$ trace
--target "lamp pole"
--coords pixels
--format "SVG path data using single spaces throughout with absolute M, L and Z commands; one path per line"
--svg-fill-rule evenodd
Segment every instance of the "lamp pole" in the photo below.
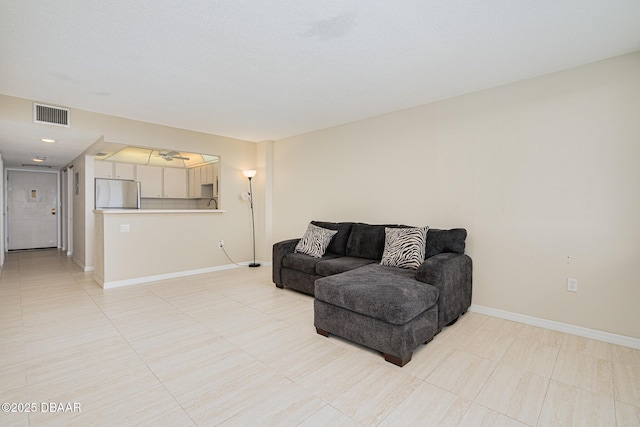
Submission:
M 256 172 L 255 170 L 243 171 L 245 176 L 249 179 L 249 183 L 250 189 L 249 196 L 251 212 L 252 224 L 253 251 L 253 262 L 249 264 L 249 267 L 258 267 L 261 265 L 256 262 L 255 247 L 255 229 L 254 210 L 253 201 L 252 182 L 252 178 L 255 176 Z

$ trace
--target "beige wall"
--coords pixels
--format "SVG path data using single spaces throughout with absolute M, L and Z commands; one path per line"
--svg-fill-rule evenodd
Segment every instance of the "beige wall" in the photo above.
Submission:
M 273 153 L 273 241 L 300 236 L 311 219 L 381 223 L 395 222 L 439 228 L 460 227 L 468 228 L 468 252 L 474 259 L 474 304 L 627 336 L 640 338 L 640 317 L 637 306 L 640 296 L 637 262 L 640 258 L 640 77 L 640 52 L 563 72 L 275 142 Z M 579 292 L 571 293 L 566 290 L 567 276 L 579 279 Z
M 2 177 L 0 180 L 0 210 L 4 218 L 4 193 L 5 177 L 5 173 L 3 165 L 2 155 L 0 152 L 0 171 L 2 171 Z M 0 225 L 0 270 L 4 264 L 5 256 L 5 235 L 4 237 L 5 228 L 4 223 Z
M 84 269 L 88 271 L 93 269 L 93 240 L 92 236 L 93 232 L 93 224 L 92 217 L 88 215 L 91 211 L 87 204 L 87 200 L 93 193 L 90 186 L 87 183 L 88 179 L 87 177 L 88 173 L 93 174 L 91 158 L 87 159 L 86 156 L 80 156 L 72 162 L 73 167 L 69 176 L 72 181 L 73 195 L 73 212 L 72 216 L 73 220 L 72 224 L 73 230 L 73 248 L 72 257 L 74 261 Z M 78 173 L 78 193 L 75 192 L 75 178 Z M 87 172 L 87 166 L 91 169 Z M 87 195 L 87 191 L 92 192 Z

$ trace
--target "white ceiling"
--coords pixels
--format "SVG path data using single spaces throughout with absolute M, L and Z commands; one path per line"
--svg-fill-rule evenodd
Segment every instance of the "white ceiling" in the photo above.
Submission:
M 67 0 L 55 2 L 34 0 L 1 0 L 0 5 L 0 93 L 51 104 L 254 141 L 275 140 L 492 87 L 640 50 L 640 0 L 502 0 L 464 1 L 276 0 L 272 1 L 150 0 L 113 1 Z M 32 139 L 25 129 L 16 129 L 0 117 L 0 150 L 6 162 L 15 163 L 21 154 L 28 163 L 31 155 L 16 153 L 16 133 Z M 58 154 L 75 157 L 79 152 L 75 146 L 66 154 L 66 141 L 55 148 Z

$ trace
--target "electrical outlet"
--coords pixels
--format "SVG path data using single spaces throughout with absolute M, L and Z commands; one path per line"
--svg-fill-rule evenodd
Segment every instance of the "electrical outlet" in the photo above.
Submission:
M 223 248 L 224 244 L 224 240 L 219 240 L 219 248 Z
M 567 281 L 567 289 L 568 291 L 577 292 L 578 288 L 578 280 L 574 278 L 568 278 Z

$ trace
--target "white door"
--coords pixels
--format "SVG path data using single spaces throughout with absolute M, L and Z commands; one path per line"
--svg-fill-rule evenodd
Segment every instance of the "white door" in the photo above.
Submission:
M 9 170 L 7 174 L 7 217 L 8 239 L 7 246 L 8 250 L 57 247 L 58 243 L 57 222 L 57 173 L 50 173 Z

